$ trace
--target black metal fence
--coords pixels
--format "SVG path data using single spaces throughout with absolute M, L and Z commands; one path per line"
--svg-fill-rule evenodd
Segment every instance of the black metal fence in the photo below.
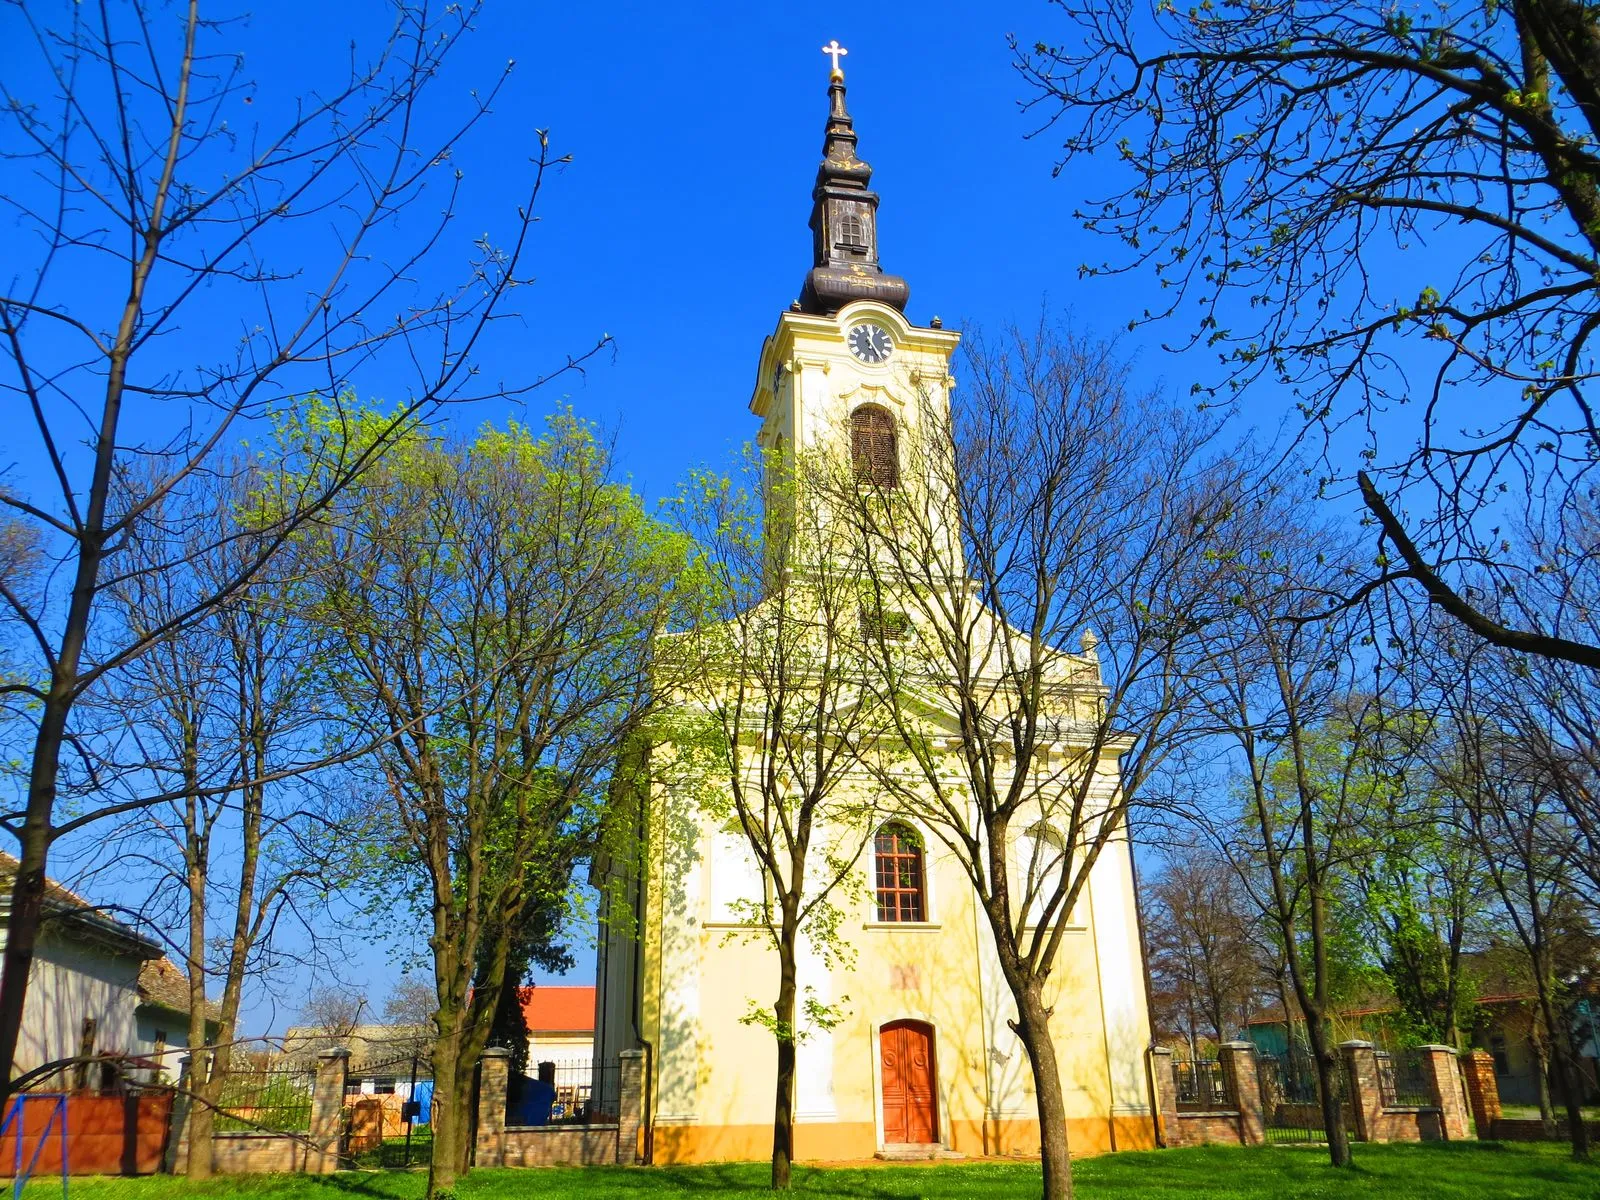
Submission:
M 1436 1103 L 1425 1067 L 1422 1050 L 1411 1049 L 1394 1052 L 1383 1050 L 1375 1051 L 1380 1098 L 1383 1107 L 1433 1107 Z
M 1314 1056 L 1305 1047 L 1293 1045 L 1281 1055 L 1258 1055 L 1257 1062 L 1266 1137 L 1270 1143 L 1321 1142 L 1328 1140 Z M 1342 1061 L 1332 1073 L 1330 1081 L 1344 1113 L 1346 1130 L 1354 1139 L 1355 1127 L 1350 1099 L 1352 1091 Z
M 1228 1110 L 1237 1107 L 1230 1094 L 1221 1064 L 1216 1060 L 1175 1061 L 1174 1066 L 1176 1085 L 1177 1107 L 1179 1111 L 1211 1111 Z
M 223 1079 L 213 1125 L 217 1132 L 260 1131 L 304 1133 L 310 1130 L 316 1072 L 303 1066 L 250 1056 L 244 1062 L 234 1061 Z
M 604 1124 L 616 1121 L 620 1107 L 619 1064 L 604 1064 L 585 1059 L 556 1062 L 540 1062 L 536 1068 L 536 1077 L 554 1086 L 554 1097 L 550 1111 L 550 1123 L 555 1124 Z

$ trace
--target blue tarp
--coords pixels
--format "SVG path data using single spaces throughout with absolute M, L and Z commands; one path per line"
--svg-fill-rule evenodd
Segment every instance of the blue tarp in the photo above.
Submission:
M 414 1119 L 414 1124 L 431 1124 L 431 1105 L 434 1088 L 434 1082 L 430 1080 L 418 1080 L 412 1098 L 419 1103 L 419 1110 L 417 1115 Z
M 550 1123 L 556 1088 L 551 1083 L 524 1077 L 519 1088 L 513 1089 L 516 1099 L 508 1104 L 506 1124 L 519 1126 L 542 1126 Z

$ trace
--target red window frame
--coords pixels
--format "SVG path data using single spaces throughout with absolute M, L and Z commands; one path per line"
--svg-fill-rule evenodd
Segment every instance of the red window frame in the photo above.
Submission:
M 905 825 L 891 824 L 881 827 L 874 839 L 875 877 L 878 921 L 895 923 L 926 921 L 925 884 L 925 865 L 921 840 Z

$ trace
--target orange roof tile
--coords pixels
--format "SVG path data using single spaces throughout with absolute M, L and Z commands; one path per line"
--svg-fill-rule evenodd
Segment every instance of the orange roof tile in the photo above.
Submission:
M 569 986 L 539 985 L 519 989 L 525 1019 L 529 1032 L 534 1035 L 556 1033 L 593 1032 L 596 990 L 594 986 Z

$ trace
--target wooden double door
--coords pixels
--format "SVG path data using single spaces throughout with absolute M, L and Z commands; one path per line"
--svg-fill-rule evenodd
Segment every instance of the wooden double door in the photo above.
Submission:
M 880 1030 L 882 1106 L 885 1144 L 932 1144 L 939 1142 L 936 1103 L 936 1074 L 933 1030 L 922 1022 L 903 1020 L 884 1025 Z

